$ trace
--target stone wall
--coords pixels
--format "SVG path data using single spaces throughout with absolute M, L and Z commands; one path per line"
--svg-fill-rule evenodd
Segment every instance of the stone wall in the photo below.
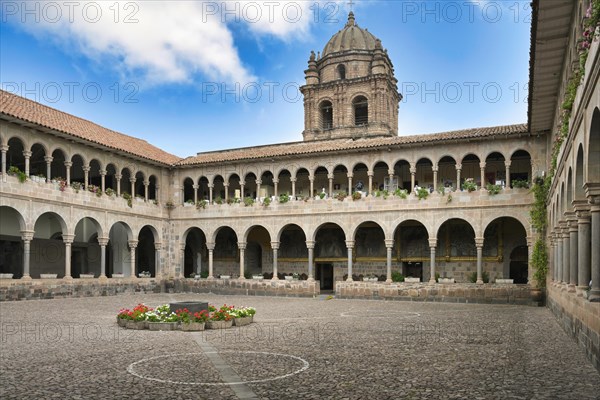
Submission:
M 582 297 L 578 296 L 574 293 L 565 291 L 565 287 L 550 285 L 548 291 L 547 305 L 567 334 L 571 336 L 583 350 L 588 358 L 596 368 L 600 371 L 600 303 L 591 303 Z

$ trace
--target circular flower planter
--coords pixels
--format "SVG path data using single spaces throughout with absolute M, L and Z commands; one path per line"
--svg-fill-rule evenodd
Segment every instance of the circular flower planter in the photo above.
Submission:
M 232 327 L 233 323 L 233 318 L 232 320 L 226 321 L 207 321 L 206 324 L 206 329 L 226 329 Z
M 192 322 L 187 324 L 182 322 L 181 326 L 181 330 L 184 331 L 203 331 L 205 328 L 205 323 L 197 322 Z
M 243 326 L 251 324 L 253 321 L 253 316 L 249 316 L 247 317 L 234 318 L 233 321 L 233 325 L 238 326 Z

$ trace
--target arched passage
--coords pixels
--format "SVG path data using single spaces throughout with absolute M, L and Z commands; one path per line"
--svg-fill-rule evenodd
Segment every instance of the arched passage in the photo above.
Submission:
M 8 171 L 11 167 L 15 167 L 24 172 L 25 170 L 25 158 L 23 153 L 24 149 L 23 142 L 19 138 L 13 137 L 8 142 L 9 148 L 7 152 L 7 166 L 6 170 Z
M 471 276 L 476 270 L 477 266 L 476 264 L 477 258 L 475 238 L 475 232 L 472 226 L 465 220 L 458 218 L 454 218 L 446 221 L 439 228 L 437 234 L 436 263 L 436 271 L 441 277 L 454 278 L 456 282 L 468 282 Z
M 379 224 L 371 221 L 367 221 L 360 224 L 357 228 L 354 237 L 354 251 L 356 262 L 355 267 L 353 267 L 353 273 L 357 275 L 359 281 L 365 276 L 377 276 L 379 281 L 385 281 L 387 277 L 386 272 L 386 258 L 385 233 Z
M 517 219 L 510 217 L 500 217 L 492 221 L 486 228 L 484 233 L 483 256 L 483 270 L 489 274 L 490 283 L 496 279 L 510 278 L 514 280 L 514 283 L 527 283 L 529 278 L 528 267 L 528 254 L 526 232 L 525 228 Z
M 272 251 L 270 234 L 263 226 L 254 226 L 249 230 L 247 235 L 244 262 L 245 277 L 250 278 L 251 276 L 265 273 L 264 277 L 268 279 L 273 277 L 274 260 Z M 283 279 L 285 272 L 278 268 L 278 277 Z M 266 273 L 269 268 L 271 273 L 268 277 Z
M 32 278 L 38 277 L 42 274 L 57 274 L 58 279 L 65 276 L 65 244 L 63 241 L 63 235 L 66 231 L 66 225 L 63 219 L 58 214 L 51 212 L 46 212 L 37 218 L 34 228 L 34 236 L 31 245 L 31 252 L 30 269 Z
M 215 246 L 213 254 L 213 276 L 219 276 L 224 275 L 235 276 L 239 274 L 238 261 L 238 237 L 234 230 L 229 227 L 225 226 L 218 229 L 215 239 Z
M 72 272 L 72 277 L 79 278 L 81 274 L 92 274 L 96 277 L 100 276 L 101 266 L 101 249 L 97 239 L 101 233 L 100 225 L 97 221 L 89 217 L 85 217 L 78 222 L 75 228 L 75 234 L 73 243 L 71 248 Z
M 430 280 L 430 269 L 428 268 L 430 260 L 429 236 L 426 228 L 421 222 L 414 220 L 405 220 L 396 229 L 394 233 L 394 246 L 393 250 L 394 258 L 398 264 L 393 266 L 392 270 L 397 270 L 407 277 L 419 278 L 421 282 Z
M 23 274 L 23 244 L 21 238 L 21 231 L 25 229 L 25 223 L 21 214 L 13 208 L 5 206 L 0 206 L 0 273 L 7 274 L 12 273 L 14 278 L 21 278 Z
M 155 277 L 156 275 L 156 252 L 155 243 L 158 236 L 156 229 L 153 226 L 147 225 L 140 230 L 138 237 L 138 242 L 136 250 L 136 266 L 135 275 L 146 272 L 149 272 L 150 276 Z
M 128 242 L 134 238 L 130 227 L 125 222 L 116 222 L 111 227 L 109 234 L 109 241 L 107 247 L 107 252 L 106 257 L 108 265 L 107 268 L 107 277 L 114 277 L 115 275 L 131 276 L 132 267 L 130 254 L 131 254 Z
M 29 176 L 36 176 L 40 178 L 45 182 L 46 178 L 47 170 L 45 158 L 46 156 L 46 152 L 44 148 L 41 144 L 37 143 L 31 147 L 31 153 L 29 171 Z
M 308 279 L 307 270 L 308 250 L 306 244 L 306 236 L 301 227 L 295 224 L 289 224 L 282 228 L 279 238 L 279 270 L 291 273 L 298 273 L 302 279 Z
M 315 237 L 315 279 L 320 281 L 320 286 L 321 290 L 334 290 L 334 281 L 342 279 L 347 280 L 347 254 L 346 237 L 344 232 L 340 226 L 334 223 L 327 223 L 320 226 L 316 232 Z M 359 277 L 352 277 L 357 279 Z
M 204 278 L 208 277 L 208 252 L 206 244 L 206 237 L 203 231 L 196 227 L 192 227 L 184 235 L 185 239 L 184 262 L 184 277 L 194 277 L 195 275 L 199 275 Z

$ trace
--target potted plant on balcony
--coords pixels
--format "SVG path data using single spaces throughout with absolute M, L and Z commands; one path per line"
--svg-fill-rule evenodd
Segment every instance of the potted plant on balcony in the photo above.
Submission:
M 474 180 L 473 178 L 468 178 L 463 182 L 462 187 L 463 190 L 467 190 L 468 192 L 472 192 L 476 190 L 477 190 L 477 185 Z

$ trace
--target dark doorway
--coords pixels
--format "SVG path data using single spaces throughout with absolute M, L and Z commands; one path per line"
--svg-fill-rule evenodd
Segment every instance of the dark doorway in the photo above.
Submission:
M 519 246 L 514 249 L 511 254 L 510 269 L 510 277 L 515 284 L 524 284 L 528 283 L 528 250 L 527 246 Z
M 403 273 L 405 277 L 414 277 L 419 278 L 422 282 L 423 280 L 423 271 L 422 262 L 403 262 Z
M 327 290 L 333 290 L 333 264 L 316 264 L 316 280 L 320 281 L 320 291 Z

